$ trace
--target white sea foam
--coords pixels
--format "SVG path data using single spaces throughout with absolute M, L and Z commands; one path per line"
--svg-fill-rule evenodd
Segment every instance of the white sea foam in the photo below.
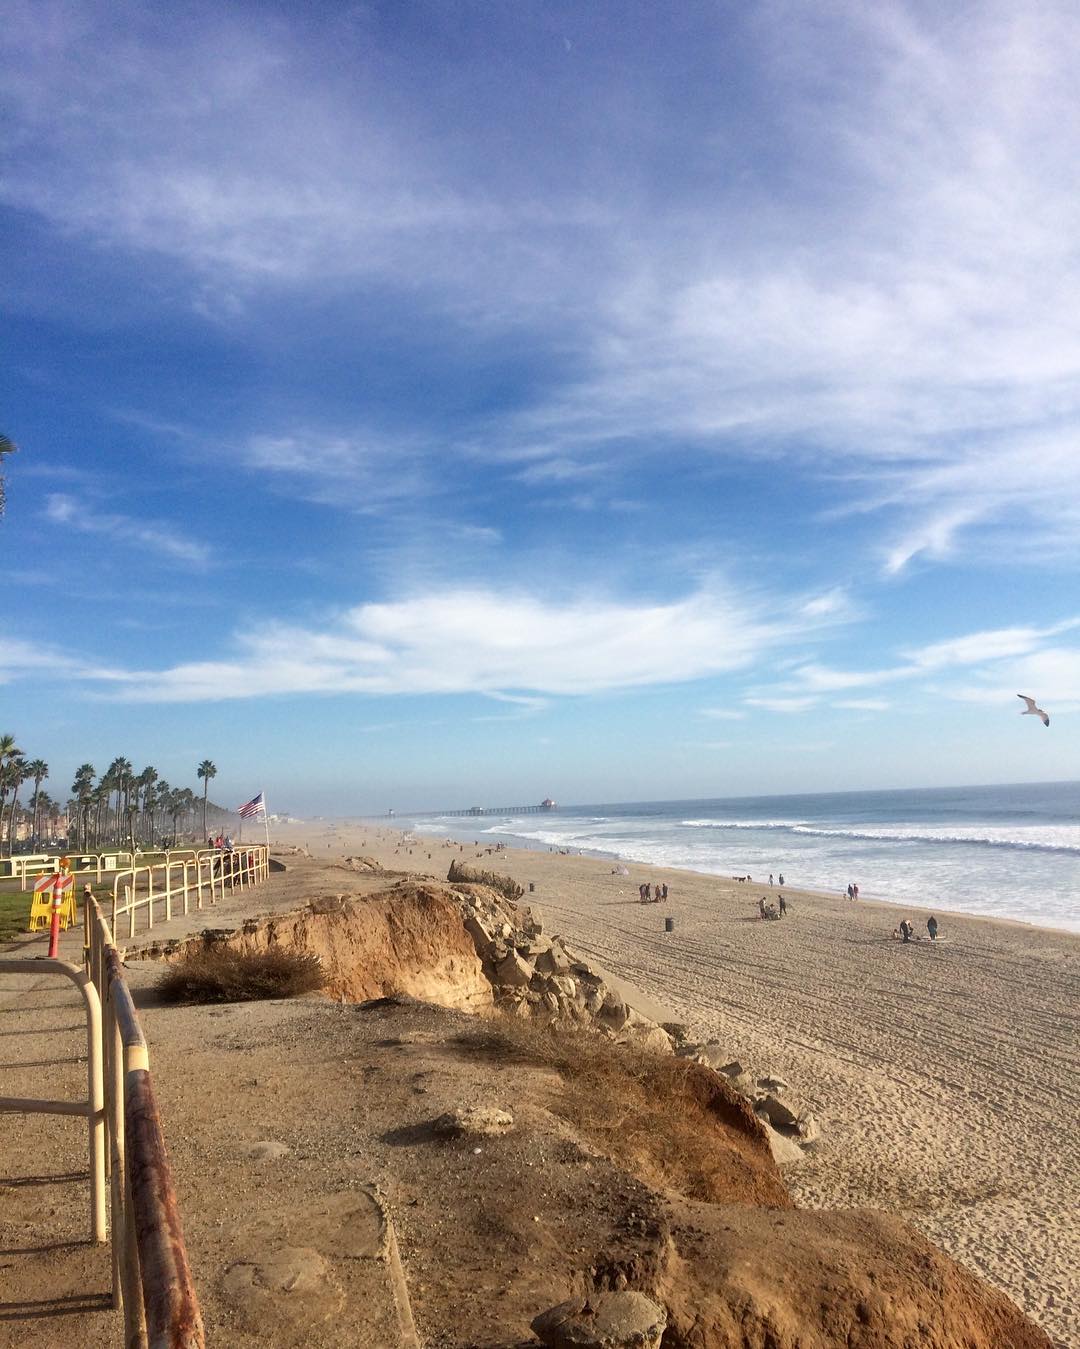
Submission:
M 1008 825 L 999 826 L 971 823 L 950 827 L 909 824 L 840 827 L 819 825 L 794 819 L 753 821 L 741 820 L 703 819 L 680 821 L 683 827 L 722 830 L 786 830 L 794 834 L 814 837 L 877 841 L 967 844 L 1080 853 L 1080 825 L 1039 826 Z

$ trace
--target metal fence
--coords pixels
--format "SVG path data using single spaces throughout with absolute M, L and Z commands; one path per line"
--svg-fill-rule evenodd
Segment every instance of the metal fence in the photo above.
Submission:
M 189 854 L 173 855 L 163 862 L 130 868 L 114 876 L 110 931 L 119 936 L 120 921 L 126 919 L 126 939 L 130 941 L 136 934 L 138 914 L 142 912 L 146 931 L 152 929 L 155 922 L 169 921 L 177 911 L 188 915 L 193 903 L 197 911 L 224 898 L 227 890 L 243 890 L 264 881 L 269 876 L 269 849 L 264 845 L 241 845 L 230 851 L 215 849 L 194 851 Z
M 191 1275 L 161 1125 L 150 1078 L 148 1052 L 108 923 L 90 894 L 84 898 L 85 969 L 59 959 L 0 959 L 0 975 L 64 976 L 78 987 L 86 1010 L 88 1083 L 85 1101 L 0 1097 L 0 1111 L 85 1116 L 88 1124 L 90 1191 L 90 1241 L 101 1244 L 111 1237 L 113 1306 L 124 1310 L 124 1349 L 205 1349 L 203 1326 Z
M 150 1077 L 148 1052 L 109 926 L 95 898 L 85 896 L 85 956 L 88 973 L 102 1010 L 104 1113 L 109 1178 L 113 1305 L 123 1308 L 126 1349 L 204 1349 L 203 1326 L 187 1256 L 161 1125 Z
M 269 849 L 264 845 L 241 846 L 229 852 L 219 848 L 168 854 L 164 862 L 130 867 L 114 877 L 111 924 L 87 885 L 83 896 L 85 969 L 57 959 L 0 959 L 0 974 L 64 976 L 78 987 L 87 1013 L 87 1099 L 74 1101 L 0 1097 L 0 1111 L 84 1116 L 88 1123 L 90 1174 L 90 1240 L 99 1243 L 111 1237 L 113 1306 L 124 1309 L 124 1349 L 204 1349 L 204 1331 L 188 1260 L 149 1069 L 149 1054 L 114 941 L 117 918 L 126 919 L 129 939 L 135 935 L 137 913 L 145 910 L 145 927 L 153 927 L 155 906 L 160 906 L 159 922 L 178 912 L 215 904 L 231 889 L 247 889 L 269 876 Z M 26 858 L 32 868 L 54 859 Z M 100 856 L 86 874 L 102 871 Z

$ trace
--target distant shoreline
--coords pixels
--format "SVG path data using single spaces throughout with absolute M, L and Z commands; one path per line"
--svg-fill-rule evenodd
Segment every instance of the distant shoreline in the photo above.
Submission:
M 973 920 L 1009 927 L 1020 927 L 1077 938 L 1080 934 L 1076 929 L 1019 918 L 953 909 L 943 903 L 929 904 L 864 894 L 860 891 L 858 901 L 851 901 L 852 906 L 870 906 L 895 913 L 897 923 L 910 912 L 947 914 L 950 920 Z M 515 840 L 506 847 L 517 851 L 614 861 L 653 874 L 675 872 L 692 875 L 706 881 L 730 882 L 731 876 L 724 873 L 703 871 L 695 867 L 673 863 L 662 865 L 641 861 L 611 850 L 575 849 L 563 851 L 553 846 L 507 834 L 505 838 Z M 491 846 L 466 833 L 427 832 L 420 823 L 408 821 L 413 832 L 422 837 L 434 839 L 449 839 L 456 843 L 485 848 Z M 811 896 L 816 898 L 848 902 L 842 892 L 808 888 L 784 883 L 784 894 Z M 406 827 L 395 819 L 362 819 L 365 825 L 383 828 Z M 770 892 L 766 876 L 747 883 L 748 890 L 757 887 L 768 896 Z M 774 884 L 771 892 L 774 896 L 781 888 Z

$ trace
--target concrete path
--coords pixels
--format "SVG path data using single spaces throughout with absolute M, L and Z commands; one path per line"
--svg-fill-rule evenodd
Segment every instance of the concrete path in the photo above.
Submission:
M 88 1131 L 84 1118 L 0 1112 L 0 1346 L 52 1349 L 59 1345 L 109 1345 L 122 1339 L 122 1316 L 111 1309 L 111 1260 L 108 1246 L 91 1243 Z M 53 975 L 0 975 L 0 1095 L 57 1099 L 86 1099 L 87 1085 L 85 1012 L 79 991 L 67 980 Z M 34 935 L 0 946 L 0 957 L 32 958 L 47 955 L 48 934 Z M 60 958 L 79 964 L 82 959 L 82 931 L 74 928 L 61 939 Z

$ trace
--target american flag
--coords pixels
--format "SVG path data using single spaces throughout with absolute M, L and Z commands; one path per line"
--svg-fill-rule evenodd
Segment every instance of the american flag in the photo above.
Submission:
M 266 819 L 266 812 L 264 795 L 261 791 L 255 798 L 238 807 L 238 814 L 243 818 Z

